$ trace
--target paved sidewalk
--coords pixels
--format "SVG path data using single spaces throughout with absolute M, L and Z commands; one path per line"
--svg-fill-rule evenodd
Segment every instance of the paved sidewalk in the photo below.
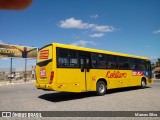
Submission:
M 25 84 L 33 82 L 35 82 L 35 79 L 28 79 L 25 83 L 24 79 L 20 80 L 12 80 L 11 84 L 10 81 L 6 80 L 8 81 L 0 81 L 0 86 L 7 85 L 21 84 Z

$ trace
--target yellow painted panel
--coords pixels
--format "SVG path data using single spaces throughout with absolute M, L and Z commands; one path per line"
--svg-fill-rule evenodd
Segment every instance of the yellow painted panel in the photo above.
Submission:
M 57 68 L 56 73 L 56 77 L 57 81 L 56 79 L 57 84 L 66 84 L 68 86 L 67 84 L 70 84 L 71 86 L 67 89 L 71 89 L 71 91 L 78 91 L 74 89 L 77 89 L 78 87 L 79 91 L 86 91 L 85 80 L 85 73 L 80 71 L 82 70 L 81 69 L 77 69 L 76 67 L 76 69 L 72 68 Z M 73 85 L 74 84 L 79 84 L 77 85 Z M 76 88 L 74 87 L 76 86 Z

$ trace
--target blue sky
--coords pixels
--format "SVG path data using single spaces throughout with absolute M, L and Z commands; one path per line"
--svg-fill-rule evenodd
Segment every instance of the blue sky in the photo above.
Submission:
M 125 53 L 148 57 L 153 61 L 159 57 L 160 57 L 160 11 L 160 0 L 33 0 L 33 2 L 27 9 L 19 11 L 13 10 L 0 10 L 0 43 L 28 46 L 41 47 L 47 44 L 54 42 L 77 45 L 82 46 L 93 48 Z

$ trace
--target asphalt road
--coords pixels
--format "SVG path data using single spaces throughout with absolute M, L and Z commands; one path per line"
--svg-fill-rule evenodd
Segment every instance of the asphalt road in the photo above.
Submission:
M 0 86 L 0 111 L 160 111 L 160 82 L 156 82 L 153 84 L 148 86 L 147 88 L 143 89 L 137 88 L 139 87 L 125 88 L 112 90 L 108 90 L 106 95 L 104 96 L 96 96 L 93 92 L 81 93 L 60 93 L 52 91 L 47 91 L 39 90 L 35 88 L 34 83 L 20 84 L 10 85 L 6 85 Z M 157 119 L 159 118 L 155 118 L 153 119 Z M 147 118 L 150 119 L 152 118 Z

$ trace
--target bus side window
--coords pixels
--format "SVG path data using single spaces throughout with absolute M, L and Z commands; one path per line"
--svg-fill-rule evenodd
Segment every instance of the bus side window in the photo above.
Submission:
M 80 63 L 81 72 L 84 72 L 85 66 L 85 64 L 84 57 L 80 57 L 80 61 L 79 59 Z
M 145 66 L 146 70 L 147 71 L 151 71 L 151 68 L 150 61 L 145 61 L 145 64 L 146 68 Z
M 84 59 L 82 58 L 79 60 L 81 61 L 81 65 L 84 65 Z
M 92 68 L 98 68 L 98 61 L 99 63 L 98 55 L 93 53 L 91 53 L 92 61 Z
M 113 55 L 112 60 L 111 68 L 116 69 L 117 69 L 117 58 L 119 57 L 116 56 L 114 56 Z
M 106 68 L 106 66 L 105 55 L 101 54 L 98 55 L 99 59 L 99 63 L 98 67 L 101 68 Z
M 130 70 L 129 64 L 130 66 L 129 62 L 129 58 L 128 57 L 124 57 L 124 69 L 128 70 L 129 68 Z
M 73 50 L 61 48 L 58 48 L 58 53 L 57 51 L 58 57 L 58 64 L 57 62 L 58 66 L 59 67 L 78 67 L 78 52 Z
M 112 60 L 112 56 L 110 55 L 106 55 L 106 66 L 109 70 L 111 68 Z
M 138 59 L 137 58 L 135 63 L 136 67 L 136 70 L 139 70 L 144 71 L 145 69 L 145 64 L 144 60 Z
M 118 69 L 122 69 L 123 65 L 122 63 L 123 59 L 123 57 L 119 56 L 117 62 L 117 67 Z
M 140 69 L 143 71 L 147 70 L 146 69 L 145 62 L 146 61 L 142 60 L 141 61 Z
M 106 68 L 105 55 L 101 54 L 97 54 L 93 53 L 91 54 L 92 58 L 92 67 L 95 68 Z
M 130 68 L 131 70 L 135 70 L 135 59 L 133 58 L 129 58 Z
M 72 67 L 78 67 L 78 55 L 77 51 L 70 50 L 69 53 L 69 66 Z
M 68 51 L 64 49 L 60 49 L 59 47 L 58 52 L 58 67 L 68 67 L 69 65 Z
M 137 59 L 135 59 L 135 70 L 139 70 L 139 60 Z

